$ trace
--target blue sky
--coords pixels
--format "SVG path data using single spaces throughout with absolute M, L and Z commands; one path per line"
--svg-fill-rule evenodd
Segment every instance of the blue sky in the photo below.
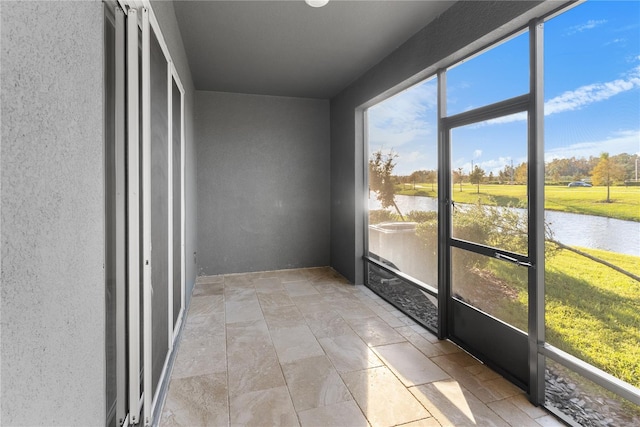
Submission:
M 546 22 L 544 27 L 545 45 L 545 159 L 598 156 L 602 152 L 640 154 L 640 1 L 588 1 Z M 395 174 L 408 174 L 415 170 L 436 168 L 437 154 L 436 102 L 437 98 L 436 80 L 432 78 L 371 108 L 368 113 L 370 151 L 392 149 L 399 154 Z M 524 33 L 447 71 L 447 114 L 454 114 L 527 93 L 529 78 L 528 49 L 528 34 Z M 526 160 L 526 115 L 520 114 L 454 130 L 452 140 L 452 167 L 469 171 L 472 164 L 478 164 L 488 172 L 496 172 L 512 162 L 518 164 Z

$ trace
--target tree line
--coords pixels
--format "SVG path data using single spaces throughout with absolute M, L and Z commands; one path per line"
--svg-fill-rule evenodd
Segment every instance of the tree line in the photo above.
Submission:
M 589 181 L 594 185 L 607 187 L 607 202 L 610 202 L 610 186 L 635 181 L 637 173 L 636 165 L 638 158 L 637 154 L 632 155 L 624 153 L 611 156 L 607 153 L 602 153 L 599 157 L 559 159 L 555 159 L 545 163 L 545 178 L 547 182 L 563 183 L 561 181 Z M 370 190 L 375 192 L 384 209 L 393 206 L 398 213 L 401 213 L 395 204 L 394 196 L 396 184 L 410 184 L 415 188 L 416 183 L 430 183 L 433 192 L 437 181 L 437 170 L 419 170 L 403 176 L 392 174 L 399 154 L 392 151 L 385 153 L 379 150 L 372 154 L 369 160 L 369 182 Z M 466 181 L 477 186 L 477 192 L 480 193 L 480 183 L 509 184 L 527 184 L 527 162 L 515 166 L 506 164 L 495 176 L 492 170 L 488 175 L 482 167 L 475 165 L 471 171 L 465 175 L 463 168 L 459 168 L 452 171 L 454 185 L 458 184 L 462 192 L 462 183 Z
M 569 158 L 555 159 L 545 163 L 545 180 L 549 183 L 567 183 L 573 181 L 580 181 L 591 182 L 595 185 L 614 185 L 634 181 L 636 177 L 636 161 L 639 156 L 624 153 L 611 156 L 607 153 L 602 153 L 599 157 L 579 158 L 573 157 Z M 476 184 L 483 183 L 506 184 L 525 184 L 527 180 L 527 163 L 523 162 L 518 165 L 505 165 L 496 175 L 491 170 L 488 174 L 484 169 L 477 165 L 469 172 L 465 173 L 461 167 L 452 171 L 454 184 L 465 182 Z M 417 170 L 408 175 L 391 175 L 390 179 L 395 184 L 403 184 L 430 183 L 433 191 L 437 180 L 437 170 Z M 394 161 L 399 156 L 394 153 L 389 153 Z M 382 152 L 373 153 L 384 157 Z

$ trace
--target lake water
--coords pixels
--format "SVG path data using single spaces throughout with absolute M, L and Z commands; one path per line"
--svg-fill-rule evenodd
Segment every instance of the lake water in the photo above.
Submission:
M 556 240 L 568 245 L 599 249 L 636 256 L 640 256 L 640 222 L 627 221 L 603 217 L 545 210 L 545 219 L 550 225 Z M 412 211 L 437 211 L 437 199 L 426 197 L 419 197 L 396 195 L 396 203 L 403 214 Z M 380 204 L 373 194 L 369 202 L 369 209 L 380 209 Z

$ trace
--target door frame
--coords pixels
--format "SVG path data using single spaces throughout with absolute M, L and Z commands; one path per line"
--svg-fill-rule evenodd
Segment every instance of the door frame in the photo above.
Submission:
M 452 116 L 446 116 L 446 69 L 438 70 L 438 89 L 439 169 L 438 186 L 442 189 L 439 193 L 439 301 L 439 339 L 449 338 L 463 345 L 455 336 L 452 326 L 452 320 L 456 313 L 451 294 L 451 247 L 470 249 L 489 256 L 495 256 L 495 249 L 459 241 L 451 237 L 451 172 L 450 131 L 454 128 L 511 114 L 526 112 L 528 117 L 527 131 L 528 135 L 528 192 L 527 196 L 528 234 L 528 256 L 506 253 L 517 262 L 532 264 L 528 271 L 528 325 L 524 342 L 514 334 L 511 338 L 520 341 L 526 352 L 524 356 L 529 376 L 523 381 L 516 381 L 522 386 L 524 382 L 532 403 L 539 405 L 544 403 L 545 361 L 540 349 L 544 346 L 545 335 L 544 320 L 544 254 L 545 236 L 544 213 L 544 130 L 543 126 L 544 110 L 543 69 L 543 19 L 534 19 L 528 25 L 530 69 L 529 93 Z

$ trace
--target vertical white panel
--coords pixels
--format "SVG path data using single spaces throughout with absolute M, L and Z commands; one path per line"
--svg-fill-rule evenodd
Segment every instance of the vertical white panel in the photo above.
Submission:
M 168 334 L 169 352 L 171 352 L 173 345 L 173 242 L 174 237 L 173 232 L 173 116 L 172 85 L 173 77 L 171 60 L 167 60 L 167 107 L 168 129 L 167 146 L 168 160 L 167 164 L 168 172 L 167 186 L 168 196 L 167 200 L 168 218 L 168 255 L 167 259 L 168 267 L 168 279 L 167 283 L 168 289 Z
M 184 118 L 185 114 L 184 101 L 184 91 L 178 79 L 181 96 L 181 133 L 180 137 L 181 153 L 181 170 L 180 174 L 181 184 L 181 291 L 182 295 L 181 302 L 181 314 L 179 318 L 179 322 L 175 329 L 179 329 L 179 326 L 184 314 L 186 299 L 186 293 L 185 289 L 186 285 L 186 239 L 185 235 L 186 231 L 186 195 L 185 166 L 186 162 L 185 158 L 186 154 L 185 145 L 185 122 Z
M 139 191 L 140 187 L 139 176 L 139 100 L 138 36 L 137 9 L 129 9 L 127 19 L 127 108 L 128 120 L 127 125 L 128 185 L 127 189 L 128 209 L 128 216 L 127 221 L 129 225 L 127 242 L 128 254 L 129 340 L 129 410 L 131 424 L 139 423 L 140 387 L 140 314 L 139 310 L 140 302 L 140 245 L 139 232 L 140 210 Z
M 119 424 L 123 424 L 127 411 L 127 403 L 125 397 L 127 393 L 126 362 L 126 294 L 126 231 L 126 162 L 125 95 L 125 77 L 126 73 L 125 64 L 126 47 L 125 32 L 125 17 L 122 9 L 115 7 L 115 93 L 115 151 L 116 231 L 116 370 L 116 418 Z
M 142 159 L 143 222 L 143 300 L 144 332 L 143 336 L 144 348 L 143 360 L 144 365 L 144 425 L 150 425 L 151 421 L 153 394 L 152 385 L 153 364 L 152 351 L 153 328 L 152 315 L 151 250 L 151 139 L 150 116 L 150 31 L 148 10 L 143 7 L 141 24 L 142 34 Z

